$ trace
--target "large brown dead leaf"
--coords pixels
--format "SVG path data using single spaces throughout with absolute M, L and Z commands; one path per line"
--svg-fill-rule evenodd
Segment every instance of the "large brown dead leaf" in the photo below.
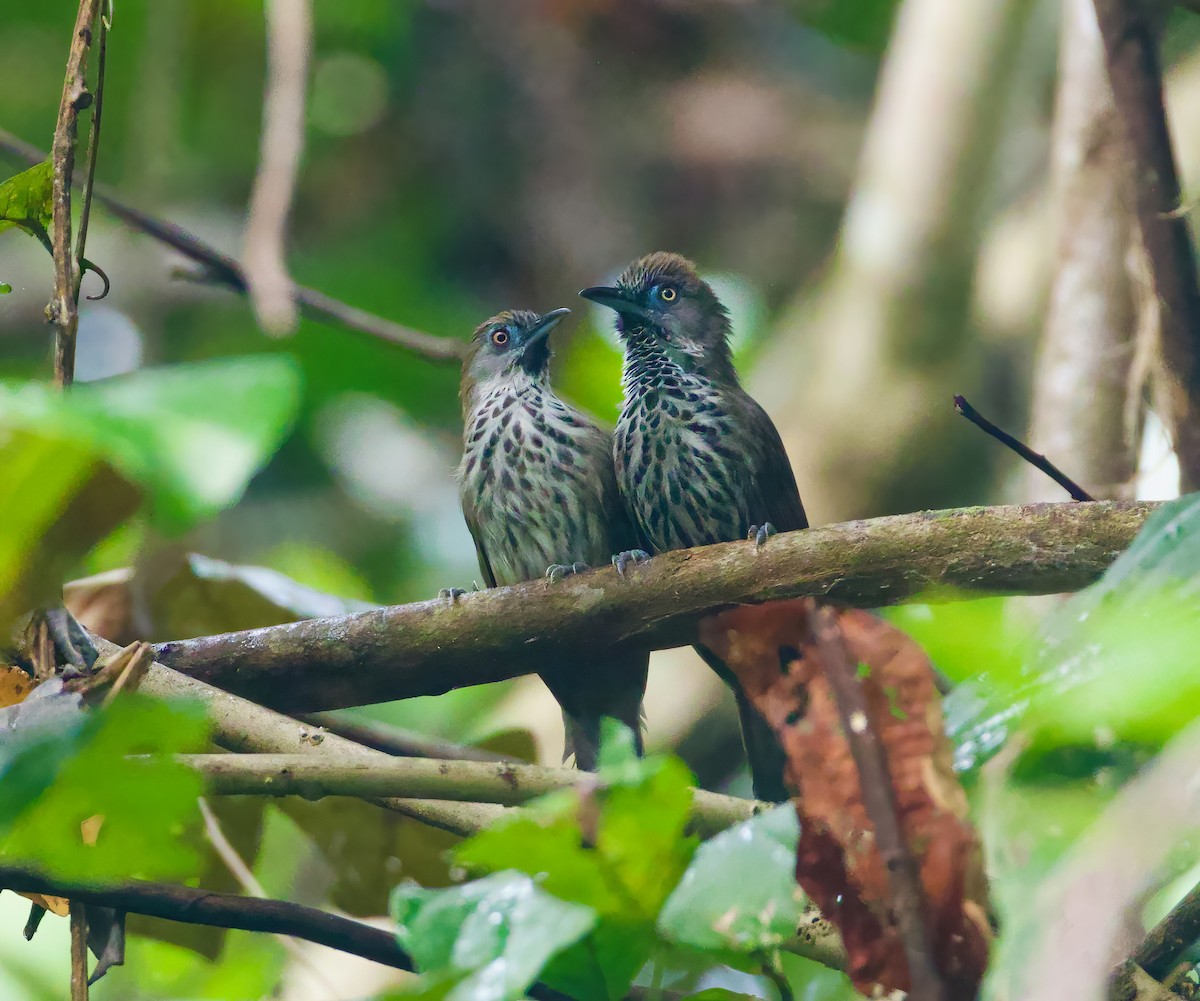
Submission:
M 797 879 L 810 898 L 841 931 L 849 957 L 848 972 L 857 988 L 868 995 L 878 984 L 887 990 L 908 990 L 910 972 L 891 908 L 888 873 L 875 842 L 874 829 L 864 804 L 858 770 L 840 722 L 837 704 L 812 638 L 811 619 L 818 605 L 811 598 L 738 607 L 701 623 L 701 642 L 725 660 L 755 705 L 779 735 L 788 757 L 787 779 L 794 790 L 801 831 L 797 857 Z M 849 609 L 836 612 L 843 641 L 857 671 L 867 709 L 867 723 L 884 749 L 902 832 L 919 869 L 926 897 L 931 947 L 935 962 L 946 983 L 948 1001 L 975 998 L 986 964 L 991 931 L 986 918 L 986 888 L 980 843 L 967 817 L 966 798 L 955 776 L 931 663 L 917 644 L 889 624 L 864 611 Z

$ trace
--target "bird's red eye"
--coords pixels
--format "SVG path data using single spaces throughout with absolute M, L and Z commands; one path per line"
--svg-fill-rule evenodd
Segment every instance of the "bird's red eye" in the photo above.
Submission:
M 507 328 L 501 327 L 492 332 L 491 339 L 493 344 L 501 347 L 507 344 L 510 338 Z

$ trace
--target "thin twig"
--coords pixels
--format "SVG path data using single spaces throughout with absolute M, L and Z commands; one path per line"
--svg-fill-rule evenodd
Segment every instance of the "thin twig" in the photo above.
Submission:
M 1094 497 L 1063 473 L 1043 455 L 1035 452 L 1021 442 L 986 419 L 961 395 L 954 395 L 954 403 L 956 411 L 1025 460 L 1047 475 L 1066 490 L 1075 501 L 1095 501 Z
M 267 892 L 226 836 L 217 817 L 203 796 L 197 799 L 207 838 L 219 858 L 247 895 L 263 899 L 269 898 Z M 331 997 L 338 992 L 323 972 L 301 948 L 298 942 L 292 936 L 279 935 L 275 936 L 296 962 L 305 967 Z
M 833 692 L 843 730 L 859 774 L 863 803 L 874 831 L 876 846 L 887 870 L 893 911 L 908 963 L 911 981 L 909 996 L 914 1001 L 937 1001 L 945 996 L 945 988 L 932 956 L 925 898 L 917 865 L 906 843 L 900 824 L 896 798 L 884 751 L 870 725 L 866 702 L 832 608 L 820 606 L 811 619 L 812 635 L 827 679 Z
M 89 993 L 87 963 L 87 942 L 88 932 L 85 903 L 72 895 L 69 904 L 70 938 L 71 948 L 71 1001 L 88 1001 Z
M 369 722 L 352 718 L 341 712 L 318 712 L 298 715 L 298 719 L 368 747 L 396 756 L 465 761 L 495 762 L 518 761 L 518 759 L 469 745 L 465 745 L 373 721 Z
M 585 648 L 596 653 L 626 647 L 660 649 L 695 643 L 698 619 L 733 605 L 812 595 L 867 608 L 932 594 L 1043 594 L 1077 590 L 1093 582 L 1130 543 L 1154 504 L 1099 502 L 966 509 L 896 516 L 780 534 L 756 554 L 753 543 L 738 542 L 660 554 L 619 579 L 612 567 L 586 572 L 557 583 L 540 581 L 468 594 L 452 603 L 438 600 L 157 645 L 155 659 L 208 683 L 284 711 L 305 712 L 437 694 L 456 688 L 508 679 L 555 664 Z
M 53 297 L 47 308 L 48 319 L 56 327 L 54 357 L 54 383 L 63 389 L 73 381 L 76 336 L 78 324 L 77 300 L 73 290 L 77 288 L 73 271 L 71 239 L 71 186 L 74 181 L 78 115 L 93 100 L 86 83 L 86 59 L 92 40 L 92 32 L 102 0 L 80 0 L 66 70 L 66 75 L 51 152 L 53 171 L 52 210 L 53 251 L 55 276 Z
M 1128 147 L 1132 159 L 1137 214 L 1160 314 L 1161 379 L 1167 416 L 1180 466 L 1182 491 L 1200 489 L 1200 286 L 1197 282 L 1197 261 L 1186 216 L 1178 211 L 1181 201 L 1179 178 L 1163 98 L 1162 68 L 1158 50 L 1161 32 L 1156 4 L 1119 0 L 1094 0 L 1099 28 L 1103 38 L 1114 99 L 1129 140 Z
M 82 282 L 86 266 L 85 249 L 90 218 L 96 164 L 98 156 L 105 76 L 107 37 L 111 24 L 111 0 L 104 0 L 97 18 L 98 30 L 97 48 L 98 52 L 94 101 L 92 109 L 81 199 L 81 206 L 75 258 L 75 280 L 73 290 L 73 297 L 76 304 L 79 300 Z M 95 269 L 104 283 L 104 288 L 98 296 L 88 298 L 100 299 L 107 295 L 109 284 L 107 277 L 102 271 Z
M 312 18 L 309 0 L 265 0 L 265 16 L 268 56 L 259 165 L 250 199 L 243 249 L 243 261 L 251 302 L 261 326 L 270 334 L 280 335 L 293 332 L 297 321 L 297 309 L 285 260 L 286 231 L 304 140 L 304 116 L 307 69 L 311 42 Z
M 402 325 L 339 301 L 311 288 L 296 286 L 293 291 L 304 316 L 370 336 L 437 362 L 461 362 L 465 345 L 458 340 L 437 336 Z M 201 274 L 188 276 L 204 282 L 223 285 L 241 294 L 247 294 L 246 280 L 241 264 L 181 227 L 147 214 L 129 205 L 111 188 L 97 182 L 94 198 L 111 213 L 131 227 L 146 234 L 201 266 Z M 44 152 L 0 128 L 0 149 L 30 165 L 42 162 L 45 158 Z

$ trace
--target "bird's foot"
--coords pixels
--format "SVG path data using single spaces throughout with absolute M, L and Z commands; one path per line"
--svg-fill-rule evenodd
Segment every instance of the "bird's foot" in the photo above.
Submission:
M 452 604 L 460 597 L 466 594 L 483 590 L 478 581 L 472 580 L 472 586 L 470 590 L 454 587 L 441 588 L 438 593 L 438 599 L 443 599 L 448 600 Z
M 641 549 L 625 550 L 612 556 L 612 563 L 619 575 L 624 576 L 627 566 L 630 564 L 638 565 L 647 561 L 651 558 L 650 554 L 644 550 Z
M 575 562 L 569 565 L 559 564 L 554 564 L 548 567 L 546 572 L 546 576 L 548 580 L 555 583 L 569 576 L 587 571 L 591 569 L 589 565 L 579 562 Z
M 769 522 L 765 522 L 761 526 L 755 525 L 751 525 L 747 535 L 747 539 L 755 543 L 756 553 L 770 536 L 777 534 L 775 527 Z

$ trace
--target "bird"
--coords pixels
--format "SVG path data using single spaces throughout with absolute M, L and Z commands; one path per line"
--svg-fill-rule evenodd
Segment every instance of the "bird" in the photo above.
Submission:
M 611 560 L 613 554 L 636 545 L 637 536 L 617 490 L 611 433 L 555 393 L 549 379 L 549 333 L 571 311 L 562 307 L 540 315 L 527 310 L 504 310 L 481 324 L 474 332 L 464 362 L 460 393 L 464 423 L 462 460 L 458 470 L 461 506 L 488 586 L 511 584 L 548 576 L 553 582 Z M 642 707 L 648 668 L 648 651 L 622 651 L 596 656 L 581 650 L 570 662 L 542 671 L 540 675 L 562 708 L 566 734 L 564 761 L 573 754 L 577 768 L 596 770 L 602 716 L 611 716 L 632 729 L 638 754 L 643 754 Z
M 761 406 L 742 389 L 731 357 L 729 313 L 692 262 L 677 254 L 657 251 L 632 262 L 613 285 L 582 289 L 580 296 L 617 312 L 616 327 L 623 346 L 623 402 L 614 437 L 614 459 L 620 492 L 646 546 L 655 553 L 750 538 L 760 547 L 772 533 L 809 527 L 793 471 L 777 429 Z M 777 802 L 790 798 L 783 776 L 785 758 L 775 734 L 742 692 L 728 668 L 710 651 L 698 645 L 696 650 L 735 692 L 755 796 Z M 628 556 L 620 554 L 618 569 Z

